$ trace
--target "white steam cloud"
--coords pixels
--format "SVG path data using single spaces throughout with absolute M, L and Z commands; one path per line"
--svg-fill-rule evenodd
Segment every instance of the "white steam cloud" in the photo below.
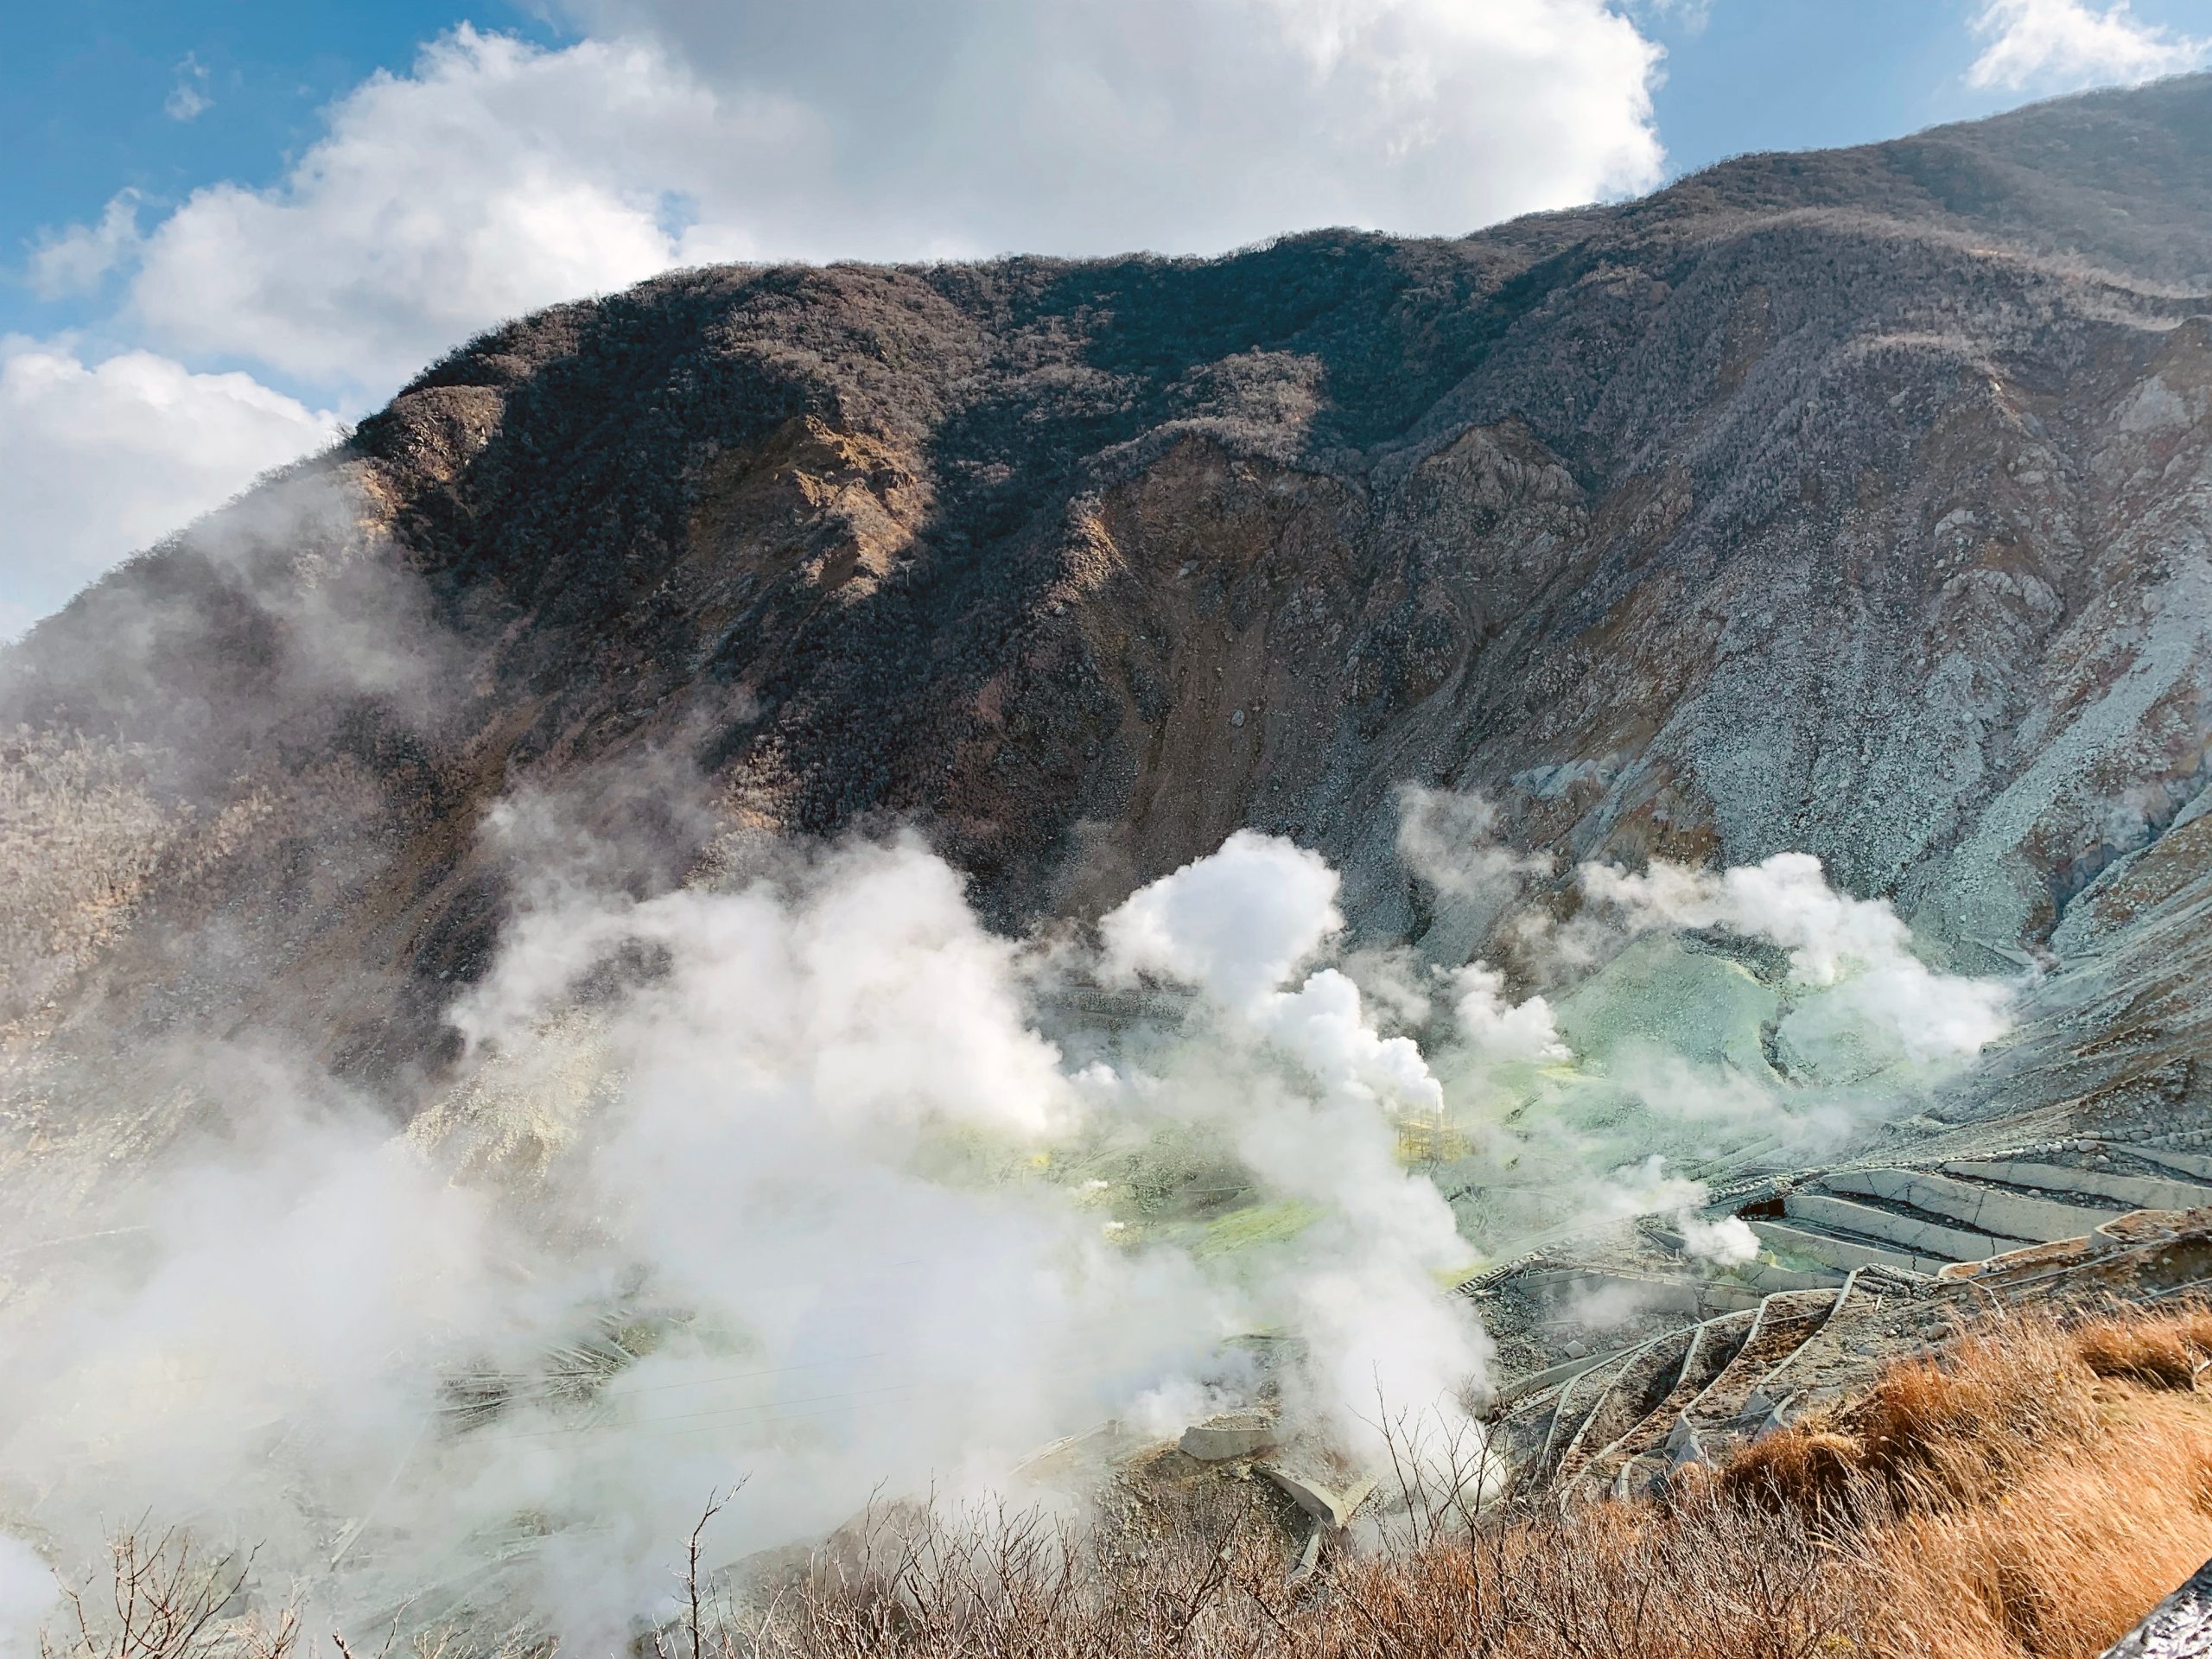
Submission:
M 1501 1060 L 1564 1061 L 1572 1056 L 1560 1035 L 1551 1007 L 1545 998 L 1538 995 L 1515 1004 L 1506 995 L 1504 974 L 1479 960 L 1459 969 L 1452 978 L 1454 1014 L 1461 1037 L 1479 1053 Z
M 1911 952 L 1910 931 L 1885 900 L 1859 900 L 1828 887 L 1819 859 L 1802 853 L 1785 853 L 1716 874 L 1657 861 L 1640 876 L 1605 865 L 1585 865 L 1578 874 L 1591 899 L 1618 908 L 1630 928 L 1716 928 L 1787 949 L 1792 978 L 1814 989 L 1840 986 L 1834 1008 L 1886 1032 L 1908 1058 L 1920 1062 L 1971 1057 L 2010 1029 L 2010 990 L 2002 982 L 1937 974 Z
M 1239 830 L 1218 851 L 1147 886 L 1100 922 L 1109 971 L 1124 977 L 1138 970 L 1198 988 L 1211 1014 L 1212 1038 L 1236 1063 L 1237 1084 L 1191 1077 L 1165 1092 L 1187 1111 L 1228 1114 L 1238 1156 L 1273 1188 L 1323 1208 L 1330 1219 L 1309 1236 L 1311 1254 L 1278 1289 L 1317 1357 L 1302 1379 L 1338 1438 L 1362 1453 L 1379 1453 L 1382 1409 L 1437 1414 L 1447 1433 L 1468 1422 L 1464 1398 L 1483 1383 L 1489 1346 L 1465 1306 L 1439 1300 L 1437 1274 L 1471 1262 L 1449 1208 L 1432 1182 L 1400 1166 L 1394 1113 L 1440 1114 L 1444 1094 L 1414 1041 L 1378 1033 L 1353 980 L 1332 967 L 1316 970 L 1294 990 L 1282 988 L 1344 924 L 1336 903 L 1339 879 L 1325 861 L 1281 838 Z M 1267 1077 L 1262 1049 L 1288 1058 L 1313 1088 L 1286 1087 Z
M 1861 899 L 1830 887 L 1817 858 L 1787 853 L 1750 866 L 1710 872 L 1656 861 L 1639 874 L 1596 861 L 1576 867 L 1566 891 L 1538 880 L 1550 868 L 1505 843 L 1503 813 L 1481 794 L 1409 788 L 1401 792 L 1400 855 L 1434 904 L 1426 948 L 1460 949 L 1466 916 L 1487 918 L 1475 944 L 1498 952 L 1455 967 L 1448 954 L 1434 968 L 1452 1021 L 1429 1049 L 1459 1144 L 1436 1171 L 1467 1237 L 1494 1250 L 1637 1215 L 1669 1217 L 1689 1258 L 1726 1268 L 1755 1258 L 1757 1237 L 1736 1217 L 1701 1216 L 1707 1189 L 1694 1173 L 1798 1163 L 1827 1154 L 1879 1120 L 1919 1109 L 1928 1092 L 2009 1032 L 2013 986 L 1935 971 L 1915 954 L 1910 931 L 1885 901 Z
M 1802 856 L 1722 873 L 1583 869 L 1592 971 L 1519 997 L 1486 960 L 1416 962 L 1402 947 L 1346 951 L 1338 874 L 1316 853 L 1251 830 L 1132 894 L 1083 943 L 1046 950 L 991 933 L 953 870 L 911 835 L 818 849 L 725 842 L 697 885 L 638 898 L 548 802 L 521 800 L 497 818 L 523 888 L 493 964 L 450 1014 L 465 1043 L 459 1079 L 419 1105 L 404 1133 L 302 1062 L 232 1046 L 184 1056 L 205 1122 L 152 1167 L 111 1170 L 74 1205 L 19 1160 L 0 1267 L 0 1644 L 52 1598 L 50 1573 L 100 1560 L 105 1526 L 143 1513 L 225 1548 L 259 1548 L 248 1599 L 298 1599 L 324 1628 L 458 1624 L 616 1648 L 666 1606 L 669 1562 L 710 1491 L 750 1478 L 711 1540 L 719 1560 L 823 1535 L 880 1493 L 964 1497 L 1009 1484 L 1038 1447 L 1111 1419 L 1152 1434 L 1255 1390 L 1262 1362 L 1230 1338 L 1269 1333 L 1275 1397 L 1300 1432 L 1370 1463 L 1395 1413 L 1464 1431 L 1488 1381 L 1491 1344 L 1452 1285 L 1480 1255 L 1574 1224 L 1662 1216 L 1704 1271 L 1751 1262 L 1758 1242 L 1688 1170 L 1857 1122 L 1929 1067 L 1956 1065 L 2004 1027 L 2003 988 L 1933 973 L 1888 906 L 1835 893 Z M 1496 848 L 1496 815 L 1430 798 L 1423 858 L 1510 927 L 1535 865 Z M 1672 936 L 1716 931 L 1789 956 L 1786 987 Z M 1154 988 L 1118 1016 L 1068 1015 L 1068 982 Z M 1802 1072 L 1767 1071 L 1757 1027 L 1787 1000 L 1780 1035 Z M 1818 1081 L 1848 1061 L 1851 1090 Z
M 1407 869 L 1440 894 L 1489 896 L 1516 889 L 1522 878 L 1548 873 L 1554 867 L 1551 859 L 1517 852 L 1504 842 L 1499 810 L 1487 796 L 1475 791 L 1454 792 L 1408 784 L 1399 789 L 1398 853 Z
M 59 1598 L 60 1586 L 53 1572 L 28 1543 L 0 1531 L 0 1659 L 31 1659 L 39 1653 L 38 1634 L 41 1619 Z
M 1126 981 L 1145 973 L 1198 988 L 1223 1007 L 1241 1011 L 1256 1007 L 1345 925 L 1336 903 L 1341 880 L 1325 860 L 1281 838 L 1239 830 L 1216 852 L 1141 888 L 1100 923 L 1109 976 Z
M 1670 1217 L 1682 1243 L 1683 1253 L 1693 1260 L 1723 1268 L 1739 1266 L 1755 1260 L 1760 1249 L 1757 1236 L 1742 1217 L 1731 1214 L 1707 1217 L 1699 1211 L 1709 1196 L 1703 1184 L 1667 1173 L 1663 1158 L 1654 1154 L 1636 1166 L 1616 1170 L 1602 1189 L 1599 1215 L 1605 1218 L 1656 1215 Z
M 1755 1260 L 1760 1248 L 1757 1237 L 1746 1222 L 1734 1214 L 1709 1218 L 1698 1216 L 1693 1209 L 1677 1212 L 1687 1255 L 1723 1267 L 1743 1265 Z
M 1044 1444 L 1111 1417 L 1147 1423 L 1252 1382 L 1224 1337 L 1271 1328 L 1300 1342 L 1281 1382 L 1287 1413 L 1357 1457 L 1372 1451 L 1379 1402 L 1460 1414 L 1487 1358 L 1480 1329 L 1437 1277 L 1471 1259 L 1434 1186 L 1396 1160 L 1392 1114 L 1442 1103 L 1415 1045 L 1375 1031 L 1353 982 L 1332 968 L 1280 985 L 1336 929 L 1334 872 L 1286 843 L 1248 836 L 1135 897 L 1101 932 L 1159 973 L 1176 963 L 1211 988 L 1155 1052 L 1160 1075 L 1090 1068 L 1079 1086 L 1027 1007 L 1042 965 L 978 923 L 957 874 L 912 837 L 812 854 L 754 849 L 741 879 L 636 900 L 575 869 L 539 870 L 492 969 L 455 1008 L 467 1075 L 396 1139 L 372 1112 L 292 1065 L 228 1050 L 193 1061 L 220 1118 L 203 1138 L 114 1192 L 69 1233 L 0 1243 L 53 1263 L 36 1295 L 12 1300 L 0 1373 L 0 1517 L 60 1563 L 98 1560 L 105 1523 L 140 1513 L 188 1525 L 214 1548 L 257 1547 L 254 1594 L 302 1599 L 317 1621 L 359 1630 L 391 1617 L 505 1626 L 542 1618 L 569 1644 L 613 1645 L 666 1599 L 668 1557 L 711 1489 L 750 1478 L 715 1541 L 728 1557 L 826 1532 L 878 1492 L 974 1497 Z M 1141 1238 L 1084 1171 L 1155 1140 L 1217 1141 L 1252 1193 L 1302 1218 L 1280 1247 L 1217 1272 L 1173 1237 Z M 511 810 L 505 832 L 532 855 L 562 838 L 532 832 L 542 803 Z M 51 1580 L 13 1574 L 15 1599 L 51 1592 Z

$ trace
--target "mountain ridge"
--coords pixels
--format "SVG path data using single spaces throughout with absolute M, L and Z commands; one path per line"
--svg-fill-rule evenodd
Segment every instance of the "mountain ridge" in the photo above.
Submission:
M 1734 159 L 1637 202 L 1538 216 L 1451 241 L 1314 232 L 1223 257 L 692 270 L 502 326 L 425 370 L 348 441 L 99 584 L 9 654 L 0 694 L 27 889 L 2 917 L 15 967 L 4 1011 L 17 1061 L 132 1033 L 296 1027 L 341 1072 L 385 1084 L 443 1064 L 443 1007 L 489 957 L 507 892 L 487 817 L 518 787 L 601 794 L 643 889 L 682 880 L 735 835 L 833 836 L 893 819 L 922 823 L 1002 925 L 1101 909 L 1248 825 L 1291 835 L 1344 868 L 1355 927 L 1457 963 L 1493 940 L 1494 910 L 1417 891 L 1394 855 L 1402 784 L 1486 791 L 1518 846 L 1567 857 L 1748 861 L 1788 848 L 1816 852 L 1846 888 L 1894 899 L 1932 950 L 1978 969 L 2102 952 L 2095 982 L 2057 974 L 2053 1032 L 2108 1026 L 2145 985 L 2120 967 L 2134 938 L 2196 943 L 2212 620 L 2202 501 L 2212 336 L 2212 78 L 2194 76 L 1846 150 Z M 679 810 L 619 783 L 623 767 L 674 754 L 701 775 Z M 2145 1053 L 2170 1057 L 2195 1007 L 2182 996 Z

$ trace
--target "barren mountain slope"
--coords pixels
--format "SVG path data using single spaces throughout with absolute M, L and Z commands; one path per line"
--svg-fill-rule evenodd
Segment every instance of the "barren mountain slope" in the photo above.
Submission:
M 74 1046 L 285 1026 L 367 1082 L 438 1065 L 442 1007 L 485 963 L 511 866 L 483 823 L 502 793 L 536 785 L 596 795 L 642 887 L 670 882 L 753 828 L 821 836 L 883 814 L 921 821 L 1002 919 L 1101 906 L 1247 824 L 1287 832 L 1347 868 L 1356 923 L 1465 961 L 1489 918 L 1430 910 L 1389 856 L 1401 782 L 1483 787 L 1528 847 L 1738 861 L 1803 848 L 1854 892 L 1885 894 L 1967 966 L 2069 956 L 2006 1085 L 2014 1105 L 2171 1070 L 2198 1007 L 2208 677 L 2212 675 L 2212 77 L 2065 101 L 1861 150 L 1733 161 L 1638 203 L 1535 218 L 1448 243 L 1319 232 L 1218 260 L 697 270 L 512 323 L 429 369 L 350 442 L 91 589 L 6 659 L 0 830 L 16 880 L 0 910 L 17 1102 Z M 646 756 L 696 763 L 706 811 L 636 781 Z M 2145 1033 L 2082 1061 L 2067 1046 L 2121 1027 Z

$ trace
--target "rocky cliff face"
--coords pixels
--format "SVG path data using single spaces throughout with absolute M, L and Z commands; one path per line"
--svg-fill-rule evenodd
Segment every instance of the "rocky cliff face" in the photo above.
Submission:
M 0 901 L 10 1045 L 22 1089 L 74 1044 L 288 1025 L 365 1081 L 438 1065 L 442 1007 L 485 962 L 512 864 L 486 851 L 486 813 L 518 789 L 556 785 L 597 800 L 640 887 L 674 881 L 759 830 L 818 836 L 890 816 L 921 822 L 1002 920 L 1101 907 L 1248 824 L 1294 835 L 1347 868 L 1357 924 L 1464 961 L 1489 918 L 1423 900 L 1389 856 L 1402 782 L 1484 789 L 1519 844 L 1587 855 L 1742 860 L 1802 848 L 1855 892 L 1884 894 L 1966 966 L 2056 960 L 2041 1031 L 2007 1073 L 2016 1106 L 2121 1084 L 2182 1092 L 2202 957 L 2212 612 L 2212 79 L 2197 76 L 1854 150 L 1731 162 L 1642 202 L 1532 219 L 1450 243 L 1321 232 L 1218 260 L 690 271 L 513 323 L 430 368 L 349 442 L 98 585 L 11 653 L 3 695 L 10 894 Z M 644 757 L 701 776 L 696 790 L 639 787 Z

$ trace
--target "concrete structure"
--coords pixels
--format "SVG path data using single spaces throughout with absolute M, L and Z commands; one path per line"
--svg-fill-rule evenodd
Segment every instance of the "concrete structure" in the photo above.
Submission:
M 2010 1192 L 1986 1185 L 1916 1170 L 1876 1169 L 1842 1172 L 1826 1177 L 1822 1184 L 1832 1192 L 1864 1193 L 1962 1223 L 1979 1231 L 2022 1241 L 2050 1242 L 2082 1236 L 2107 1217 L 2107 1211 Z
M 1794 1192 L 1784 1201 L 1785 1212 L 1790 1218 L 1808 1220 L 1826 1228 L 1884 1243 L 1908 1254 L 1937 1258 L 1943 1262 L 1981 1260 L 2027 1246 L 2029 1239 L 1997 1236 L 1832 1196 Z
M 1363 1477 L 1340 1491 L 1327 1486 L 1315 1478 L 1273 1464 L 1255 1465 L 1256 1471 L 1285 1493 L 1305 1513 L 1332 1530 L 1341 1529 L 1373 1491 L 1376 1484 L 1373 1477 Z
M 1515 1287 L 1524 1294 L 1555 1294 L 1569 1301 L 1613 1293 L 1631 1300 L 1638 1309 L 1700 1317 L 1758 1305 L 1763 1293 L 1780 1286 L 1750 1287 L 1721 1278 L 1699 1280 L 1595 1269 L 1538 1269 L 1516 1275 Z
M 1841 1238 L 1828 1233 L 1762 1218 L 1746 1218 L 1753 1232 L 1766 1244 L 1778 1252 L 1820 1262 L 1840 1271 L 1878 1266 L 1915 1274 L 1932 1275 L 1953 1258 L 1918 1255 L 1867 1241 Z
M 1183 1452 L 1202 1462 L 1223 1461 L 1254 1456 L 1272 1447 L 1279 1438 L 1277 1423 L 1272 1416 L 1258 1410 L 1224 1414 L 1186 1427 L 1178 1443 Z
M 1784 1256 L 1822 1264 L 1832 1272 L 1872 1268 L 1928 1276 L 1957 1262 L 1981 1262 L 2034 1245 L 2085 1236 L 2115 1214 L 2113 1203 L 2150 1208 L 2184 1208 L 2212 1201 L 2212 1187 L 2026 1160 L 1961 1160 L 1946 1164 L 1942 1173 L 1902 1167 L 1840 1170 L 1761 1203 L 1743 1217 L 1768 1248 Z M 1801 1272 L 1753 1264 L 1744 1275 L 1764 1285 L 1775 1272 Z
M 2137 1629 L 2107 1650 L 2102 1659 L 2200 1659 L 2212 1653 L 2212 1561 L 2208 1561 L 2155 1609 Z
M 1840 1268 L 1806 1270 L 1786 1268 L 1757 1261 L 1731 1268 L 1731 1272 L 1756 1294 L 1741 1303 L 1745 1306 L 1754 1306 L 1764 1295 L 1781 1291 L 1823 1287 L 1840 1285 L 1847 1270 Z
M 1961 1160 L 1943 1164 L 1944 1172 L 2052 1192 L 2085 1194 L 2113 1199 L 2136 1207 L 2163 1210 L 2185 1210 L 2212 1204 L 2212 1187 L 2178 1180 L 2164 1180 L 2038 1162 Z
M 1498 1388 L 1497 1401 L 1502 1406 L 1559 1384 L 1568 1384 L 1586 1372 L 1618 1358 L 1624 1351 L 1617 1349 L 1603 1353 L 1571 1359 L 1545 1370 L 1514 1379 Z
M 2212 1181 L 2212 1154 L 2160 1147 L 2133 1145 L 2126 1149 L 2135 1156 L 2183 1176 Z

